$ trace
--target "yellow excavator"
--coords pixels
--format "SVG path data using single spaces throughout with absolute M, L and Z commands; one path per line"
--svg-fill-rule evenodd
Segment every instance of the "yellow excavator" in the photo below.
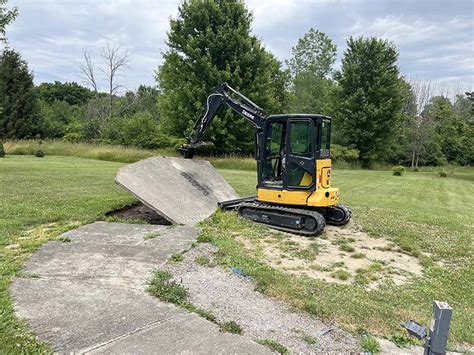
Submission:
M 315 236 L 322 232 L 326 224 L 342 226 L 351 219 L 351 210 L 339 202 L 339 189 L 331 186 L 331 165 L 330 152 L 331 130 L 331 117 L 317 114 L 292 114 L 264 115 L 263 109 L 225 83 L 216 87 L 207 98 L 204 110 L 187 141 L 179 150 L 184 158 L 192 159 L 196 149 L 208 143 L 202 141 L 204 134 L 221 106 L 227 106 L 252 123 L 255 128 L 255 158 L 257 162 L 257 174 L 258 180 L 256 196 L 221 202 L 218 206 L 224 210 L 235 210 L 243 217 L 279 230 L 310 236 Z

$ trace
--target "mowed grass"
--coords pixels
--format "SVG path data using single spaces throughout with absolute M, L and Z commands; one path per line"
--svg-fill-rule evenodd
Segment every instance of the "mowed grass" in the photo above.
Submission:
M 402 286 L 387 284 L 379 289 L 369 291 L 357 285 L 335 285 L 312 279 L 286 275 L 271 268 L 245 251 L 235 237 L 235 232 L 243 235 L 268 233 L 268 229 L 238 218 L 234 213 L 218 213 L 203 224 L 203 231 L 199 239 L 213 242 L 220 248 L 219 259 L 222 264 L 241 268 L 253 277 L 258 290 L 325 319 L 333 320 L 353 331 L 364 329 L 381 336 L 401 336 L 399 322 L 412 318 L 428 325 L 431 314 L 431 303 L 434 299 L 447 300 L 455 308 L 449 344 L 474 343 L 474 321 L 472 236 L 474 231 L 474 173 L 472 169 L 465 169 L 441 179 L 436 172 L 407 173 L 404 177 L 393 177 L 389 171 L 333 170 L 333 184 L 341 188 L 343 202 L 351 206 L 356 220 L 375 237 L 382 236 L 392 240 L 408 253 L 419 255 L 421 251 L 430 253 L 429 257 L 419 256 L 424 265 L 424 276 Z M 43 159 L 30 156 L 8 156 L 0 161 L 0 352 L 33 352 L 48 349 L 44 344 L 39 343 L 23 324 L 14 317 L 12 305 L 8 292 L 11 277 L 19 272 L 25 258 L 44 242 L 55 238 L 64 231 L 82 224 L 103 218 L 104 212 L 131 202 L 133 198 L 114 184 L 114 176 L 122 163 L 48 155 Z M 255 194 L 256 177 L 254 171 L 221 169 L 221 173 L 242 196 Z M 223 161 L 221 167 L 228 167 Z
M 211 241 L 220 248 L 220 262 L 226 265 L 239 267 L 253 277 L 259 290 L 267 294 L 284 300 L 319 317 L 334 321 L 353 331 L 365 330 L 380 336 L 398 338 L 405 335 L 399 326 L 400 321 L 413 319 L 429 326 L 433 299 L 447 301 L 454 309 L 450 338 L 450 344 L 463 348 L 463 343 L 474 344 L 474 268 L 473 247 L 474 225 L 474 169 L 464 169 L 441 179 L 436 172 L 409 172 L 401 177 L 394 176 L 388 171 L 350 170 L 334 170 L 332 184 L 341 188 L 342 201 L 353 209 L 354 220 L 374 237 L 383 237 L 391 240 L 407 253 L 418 257 L 424 269 L 424 275 L 400 286 L 386 283 L 376 290 L 368 290 L 358 285 L 338 285 L 304 277 L 296 277 L 284 274 L 265 265 L 251 252 L 246 251 L 236 239 L 236 233 L 242 236 L 268 233 L 265 227 L 258 227 L 231 214 L 218 213 L 205 223 L 201 240 Z M 255 173 L 243 171 L 220 170 L 241 196 L 254 194 L 256 181 Z
M 37 158 L 30 156 L 8 156 L 0 161 L 0 353 L 31 353 L 47 349 L 44 345 L 39 343 L 23 324 L 14 317 L 11 299 L 8 292 L 11 277 L 19 272 L 26 257 L 46 241 L 56 238 L 60 233 L 88 222 L 103 218 L 104 212 L 131 202 L 133 198 L 114 184 L 114 179 L 117 169 L 124 164 L 68 157 L 53 157 Z

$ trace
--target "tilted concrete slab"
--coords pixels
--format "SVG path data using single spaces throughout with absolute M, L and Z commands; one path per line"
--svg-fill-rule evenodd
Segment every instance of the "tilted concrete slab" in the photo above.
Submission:
M 116 182 L 134 195 L 145 204 L 173 223 L 192 225 L 203 220 L 211 215 L 216 210 L 218 202 L 238 198 L 236 192 L 212 166 L 208 161 L 167 157 L 153 157 L 122 167 L 117 174 Z
M 23 270 L 25 277 L 14 277 L 10 290 L 17 315 L 26 321 L 42 340 L 50 344 L 57 353 L 79 353 L 98 352 L 127 354 L 186 353 L 216 353 L 221 352 L 244 353 L 265 353 L 267 349 L 242 337 L 223 335 L 215 325 L 181 308 L 160 301 L 146 292 L 146 282 L 151 276 L 153 271 L 160 267 L 171 255 L 190 248 L 198 233 L 198 229 L 190 226 L 158 226 L 97 222 L 66 233 L 62 237 L 69 237 L 70 242 L 49 242 L 29 258 Z

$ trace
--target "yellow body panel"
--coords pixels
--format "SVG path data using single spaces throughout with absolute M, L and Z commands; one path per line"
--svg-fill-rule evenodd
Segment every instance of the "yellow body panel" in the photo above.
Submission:
M 339 188 L 330 188 L 331 166 L 331 159 L 322 159 L 320 160 L 316 160 L 316 191 L 306 191 L 302 190 L 298 191 L 293 191 L 263 188 L 257 188 L 257 201 L 286 205 L 294 205 L 318 207 L 323 207 L 337 204 L 339 199 Z M 310 174 L 306 173 L 303 177 L 300 183 L 300 186 L 310 186 L 312 178 Z

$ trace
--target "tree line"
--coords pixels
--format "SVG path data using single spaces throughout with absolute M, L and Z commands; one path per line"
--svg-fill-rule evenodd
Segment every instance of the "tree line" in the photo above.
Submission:
M 217 84 L 227 82 L 266 110 L 265 114 L 286 113 L 320 113 L 333 117 L 333 153 L 343 158 L 358 159 L 367 167 L 373 162 L 403 163 L 411 166 L 453 163 L 465 165 L 474 163 L 473 93 L 449 93 L 434 82 L 403 77 L 398 66 L 398 50 L 392 42 L 372 37 L 348 38 L 340 70 L 335 70 L 337 48 L 331 38 L 313 27 L 292 47 L 292 57 L 284 63 L 278 61 L 252 32 L 252 15 L 243 2 L 238 0 L 213 1 L 187 0 L 180 4 L 177 17 L 171 20 L 167 43 L 168 47 L 156 72 L 156 86 L 141 86 L 135 91 L 123 91 L 120 80 L 132 55 L 113 43 L 107 43 L 98 53 L 104 64 L 97 67 L 93 53 L 85 49 L 78 68 L 84 84 L 55 82 L 33 85 L 33 75 L 21 54 L 7 47 L 2 52 L 0 58 L 0 139 L 51 138 L 68 140 L 74 142 L 89 141 L 147 148 L 173 147 L 182 143 L 202 111 L 208 95 Z M 254 149 L 252 126 L 229 110 L 221 110 L 205 137 L 214 143 L 210 153 L 249 155 Z M 0 0 L 0 40 L 6 41 L 5 28 L 17 15 L 17 9 L 6 9 L 6 0 Z M 98 82 L 103 78 L 107 83 L 107 91 L 100 92 Z

